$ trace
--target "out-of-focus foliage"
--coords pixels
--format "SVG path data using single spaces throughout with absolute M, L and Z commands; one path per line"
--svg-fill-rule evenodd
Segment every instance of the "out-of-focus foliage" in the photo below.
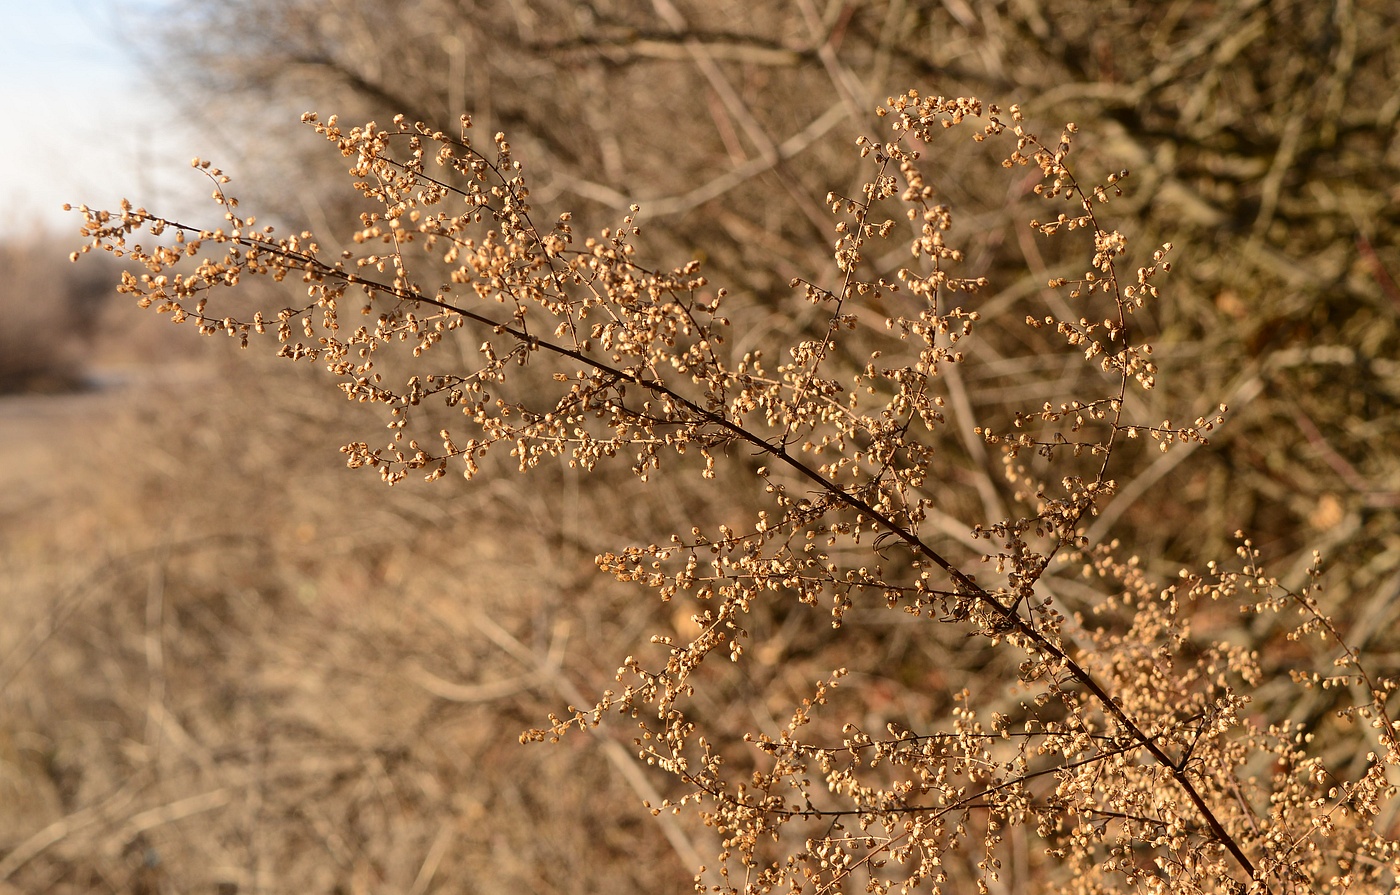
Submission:
M 67 263 L 65 249 L 56 234 L 39 231 L 20 241 L 0 242 L 0 393 L 51 393 L 68 391 L 84 386 L 85 351 L 104 312 L 118 266 L 106 263 L 79 269 Z
M 265 367 L 250 375 L 243 356 L 118 399 L 118 422 L 89 424 L 77 467 L 37 464 L 29 472 L 56 480 L 42 502 L 2 509 L 0 638 L 0 878 L 21 892 L 451 891 L 468 882 L 484 891 L 681 891 L 693 872 L 640 810 L 623 810 L 654 794 L 618 749 L 583 739 L 569 749 L 524 749 L 518 732 L 611 679 L 613 656 L 589 645 L 634 639 L 655 624 L 654 606 L 590 600 L 591 556 L 608 534 L 595 524 L 582 544 L 571 520 L 508 478 L 468 503 L 457 492 L 385 491 L 376 481 L 337 467 L 339 407 L 306 399 L 310 383 Z M 534 538 L 496 536 L 523 517 L 533 520 Z M 565 508 L 579 508 L 562 473 L 554 478 Z
M 1007 2 L 544 2 L 429 0 L 390 5 L 342 0 L 240 1 L 191 5 L 170 27 L 169 40 L 210 114 L 248 123 L 249 144 L 267 146 L 267 103 L 298 113 L 309 107 L 351 120 L 400 114 L 450 129 L 468 111 L 483 134 L 505 129 L 535 180 L 535 200 L 573 209 L 585 227 L 611 225 L 635 200 L 655 255 L 699 254 L 715 281 L 762 296 L 782 293 L 789 278 L 821 268 L 830 224 L 819 197 L 855 186 L 848 141 L 875 128 L 870 109 L 906 88 L 1024 103 L 1047 129 L 1069 119 L 1087 125 L 1080 163 L 1133 172 L 1119 222 L 1147 246 L 1171 240 L 1185 259 L 1159 321 L 1167 407 L 1231 402 L 1236 420 L 1216 451 L 1179 472 L 1176 457 L 1147 469 L 1099 533 L 1118 532 L 1153 556 L 1184 559 L 1224 550 L 1234 529 L 1250 529 L 1272 555 L 1300 559 L 1319 541 L 1370 590 L 1398 563 L 1384 532 L 1395 527 L 1400 469 L 1390 444 L 1400 417 L 1400 286 L 1400 129 L 1400 9 L 1385 0 L 1314 3 L 1301 0 L 1177 0 L 1163 3 Z M 985 174 L 986 159 L 952 149 L 944 162 L 946 199 L 964 210 L 971 274 L 992 279 L 993 310 L 1017 321 L 1054 262 L 1012 213 L 1024 196 Z M 1004 403 L 1033 346 L 1014 341 L 969 374 L 970 400 L 985 413 Z M 325 231 L 332 215 L 319 191 L 278 189 L 284 211 Z M 1189 517 L 1165 517 L 1151 503 L 1161 493 L 1196 495 Z M 299 154 L 282 159 L 289 183 L 321 167 Z M 787 328 L 803 321 L 769 320 L 761 325 Z

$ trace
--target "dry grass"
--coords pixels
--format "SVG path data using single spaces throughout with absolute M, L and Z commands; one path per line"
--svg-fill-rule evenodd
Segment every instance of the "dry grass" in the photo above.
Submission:
M 633 807 L 641 797 L 600 746 L 557 750 L 520 748 L 519 732 L 578 691 L 607 678 L 588 643 L 623 638 L 642 621 L 595 604 L 560 611 L 577 593 L 588 558 L 529 540 L 508 549 L 496 536 L 505 501 L 529 506 L 527 493 L 383 494 L 376 484 L 337 467 L 334 430 L 346 421 L 300 396 L 310 384 L 227 366 L 202 383 L 133 397 L 121 421 L 93 427 L 79 468 L 46 470 L 62 482 L 39 508 L 25 508 L 23 534 L 5 540 L 3 784 L 0 875 L 24 891 L 275 891 L 347 890 L 429 891 L 452 879 L 487 890 L 652 891 L 679 887 L 690 872 Z M 578 876 L 578 853 L 604 856 L 586 877 Z M 424 562 L 425 538 L 442 561 Z

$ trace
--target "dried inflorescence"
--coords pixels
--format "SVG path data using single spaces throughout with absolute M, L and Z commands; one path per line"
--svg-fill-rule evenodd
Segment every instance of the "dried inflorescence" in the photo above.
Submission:
M 601 571 L 697 608 L 690 637 L 662 634 L 621 664 L 617 689 L 523 737 L 550 740 L 617 714 L 635 721 L 638 756 L 675 776 L 685 791 L 652 811 L 696 810 L 724 838 L 717 866 L 699 880 L 732 891 L 989 891 L 1001 881 L 1009 831 L 1041 842 L 1028 866 L 1054 891 L 1345 891 L 1391 883 L 1398 867 L 1388 830 L 1372 823 L 1393 794 L 1385 769 L 1400 760 L 1386 706 L 1394 684 L 1368 676 L 1356 652 L 1344 648 L 1341 678 L 1297 675 L 1297 686 L 1357 686 L 1366 694 L 1354 711 L 1377 730 L 1371 759 L 1357 779 L 1337 778 L 1308 747 L 1312 734 L 1285 720 L 1251 716 L 1250 693 L 1267 682 L 1251 649 L 1194 633 L 1191 608 L 1219 601 L 1264 614 L 1296 606 L 1305 616 L 1298 633 L 1342 640 L 1309 592 L 1291 593 L 1265 574 L 1246 543 L 1238 572 L 1215 568 L 1161 590 L 1120 545 L 1090 543 L 1086 524 L 1114 495 L 1114 458 L 1136 439 L 1203 443 L 1226 409 L 1184 425 L 1131 418 L 1134 392 L 1153 388 L 1157 370 L 1134 314 L 1158 297 L 1170 244 L 1128 273 L 1129 241 L 1101 219 L 1128 172 L 1086 187 L 1068 167 L 1075 126 L 1048 145 L 1028 130 L 1021 110 L 908 92 L 880 110 L 893 135 L 858 142 L 874 172 L 856 196 L 827 195 L 835 219 L 835 273 L 791 282 L 797 298 L 820 311 L 820 325 L 785 344 L 732 351 L 728 311 L 738 300 L 706 282 L 697 263 L 657 272 L 636 261 L 637 207 L 615 228 L 579 242 L 565 213 L 538 227 L 522 168 L 499 133 L 483 151 L 468 138 L 397 119 L 390 130 L 305 118 L 351 162 L 357 188 L 370 203 L 349 249 L 331 255 L 308 232 L 285 238 L 241 215 L 206 162 L 226 219 L 220 230 L 190 227 L 124 204 L 119 214 L 85 210 L 91 245 L 123 254 L 147 268 L 120 288 L 175 320 L 241 340 L 275 334 L 280 356 L 322 363 L 349 399 L 381 408 L 388 442 L 347 444 L 348 465 L 377 469 L 386 482 L 480 473 L 487 453 L 506 449 L 524 472 L 553 457 L 588 471 L 621 459 L 642 479 L 693 471 L 706 481 L 731 468 L 751 477 L 766 507 L 738 526 L 692 527 L 598 556 Z M 934 476 L 950 427 L 948 377 L 975 347 L 984 277 L 959 277 L 953 213 L 924 169 L 924 150 L 952 127 L 972 127 L 975 141 L 1011 140 L 1004 167 L 1039 172 L 1034 194 L 1055 210 L 1030 222 L 1043 236 L 1084 241 L 1084 274 L 1047 283 L 1059 298 L 1025 324 L 1053 334 L 1091 369 L 1094 391 L 1064 396 L 976 426 L 975 437 L 999 451 L 1011 510 L 970 526 L 981 557 L 949 544 L 933 520 L 951 484 Z M 746 620 L 759 605 L 822 606 L 837 629 L 855 612 L 884 608 L 922 620 L 930 637 L 971 636 L 1015 658 L 992 709 L 956 693 L 946 716 L 869 732 L 858 717 L 830 717 L 849 676 L 844 668 L 814 679 L 783 725 L 716 742 L 691 708 L 715 653 L 740 663 L 753 648 Z M 221 291 L 251 275 L 301 279 L 307 296 L 297 306 L 235 314 Z M 904 265 L 889 268 L 887 242 L 908 236 Z M 167 243 L 131 245 L 142 230 Z M 882 330 L 866 326 L 871 308 L 884 315 Z M 1076 569 L 1082 597 L 1065 599 Z

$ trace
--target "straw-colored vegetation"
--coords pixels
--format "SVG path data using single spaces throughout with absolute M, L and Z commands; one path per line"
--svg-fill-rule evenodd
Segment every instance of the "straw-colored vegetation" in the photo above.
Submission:
M 184 325 L 250 348 L 208 380 L 146 394 L 6 548 L 11 601 L 0 674 L 6 706 L 0 877 L 22 890 L 679 891 L 691 885 L 762 891 L 1384 891 L 1396 884 L 1392 627 L 1400 575 L 1395 523 L 1396 327 L 1394 13 L 1384 4 L 1151 4 L 1090 16 L 1077 4 L 672 6 L 414 4 L 410 15 L 309 2 L 203 7 L 172 36 L 230 96 L 331 98 L 378 127 L 308 117 L 359 189 L 320 180 L 307 151 L 298 188 L 237 205 L 222 173 L 204 164 L 222 218 L 174 223 L 135 207 L 87 215 L 86 238 L 133 263 L 121 291 Z M 905 92 L 907 83 L 1027 100 L 1027 109 Z M 251 218 L 258 200 L 291 230 Z

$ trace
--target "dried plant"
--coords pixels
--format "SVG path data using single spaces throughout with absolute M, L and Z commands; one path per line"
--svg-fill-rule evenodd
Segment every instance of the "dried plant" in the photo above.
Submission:
M 697 816 L 721 838 L 696 890 L 771 892 L 1001 891 L 1286 892 L 1379 891 L 1396 883 L 1391 767 L 1400 757 L 1387 707 L 1395 683 L 1370 675 L 1316 600 L 1320 563 L 1303 589 L 1284 587 L 1242 534 L 1237 558 L 1158 585 L 1129 546 L 1088 537 L 1094 516 L 1112 504 L 1119 469 L 1149 443 L 1163 451 L 1203 442 L 1224 419 L 1224 405 L 1184 423 L 1140 415 L 1158 373 L 1137 312 L 1158 300 L 1170 243 L 1139 259 L 1105 215 L 1127 172 L 1085 185 L 1068 167 L 1075 125 L 1047 143 L 1029 131 L 1019 108 L 907 93 L 879 110 L 893 134 L 858 141 L 872 172 L 858 194 L 826 196 L 835 221 L 835 269 L 793 280 L 793 338 L 742 331 L 749 304 L 706 281 L 698 263 L 657 271 L 638 261 L 637 207 L 616 227 L 579 242 L 565 213 L 540 227 L 523 172 L 503 134 L 482 150 L 469 139 L 398 119 L 390 129 L 304 119 L 341 151 L 368 205 L 350 250 L 329 252 L 309 232 L 283 237 L 240 212 L 222 173 L 201 161 L 225 213 L 220 229 L 192 227 L 125 204 L 119 213 L 85 210 L 89 242 L 146 266 L 120 287 L 146 307 L 247 345 L 267 334 L 283 357 L 323 364 L 348 398 L 384 412 L 388 443 L 353 442 L 344 448 L 349 466 L 374 469 L 387 482 L 498 474 L 483 458 L 505 451 L 523 473 L 558 459 L 590 473 L 625 463 L 643 483 L 697 475 L 712 508 L 743 510 L 756 492 L 756 515 L 651 534 L 597 557 L 601 571 L 681 608 L 688 618 L 623 659 L 614 688 L 521 737 L 539 742 L 626 719 L 639 759 L 672 775 L 673 796 L 649 805 L 653 813 Z M 1044 211 L 1029 223 L 1084 272 L 1051 280 L 1042 312 L 1026 316 L 1026 346 L 1083 364 L 1070 390 L 999 417 L 969 421 L 959 369 L 976 354 L 987 278 L 959 276 L 953 210 L 944 203 L 925 149 L 962 127 L 978 142 L 1011 142 L 1003 167 L 1031 170 Z M 821 659 L 840 654 L 847 627 L 883 612 L 949 652 L 986 650 L 979 687 L 930 696 L 917 711 L 890 711 L 869 724 L 877 693 L 858 637 L 838 668 L 792 659 L 802 678 L 769 678 L 765 718 L 727 715 L 725 659 L 742 667 L 774 644 L 752 637 L 756 617 L 823 617 L 837 633 Z M 1272 678 L 1253 645 L 1211 631 L 1219 607 L 1261 616 L 1299 612 L 1288 640 L 1323 639 L 1337 668 Z M 1314 742 L 1320 724 L 1257 713 L 1254 693 L 1280 686 L 1350 690 L 1348 714 L 1325 737 L 1362 750 L 1364 762 L 1325 762 Z M 307 297 L 289 308 L 243 307 L 225 290 L 254 275 L 301 280 Z

